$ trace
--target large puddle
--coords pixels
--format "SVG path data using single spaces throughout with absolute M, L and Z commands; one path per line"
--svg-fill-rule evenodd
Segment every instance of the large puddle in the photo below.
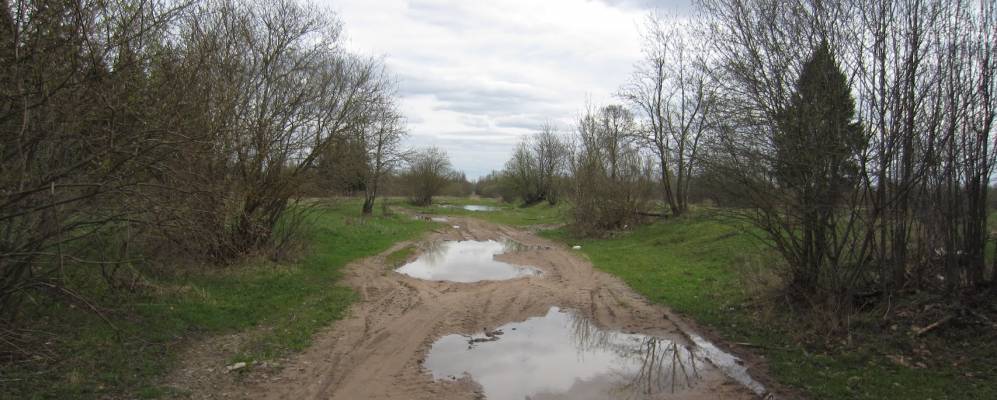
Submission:
M 482 386 L 486 398 L 491 400 L 558 399 L 658 399 L 689 390 L 712 376 L 716 379 L 718 370 L 743 384 L 758 395 L 765 394 L 765 389 L 748 375 L 737 359 L 698 337 L 694 338 L 694 347 L 690 348 L 661 337 L 601 330 L 588 320 L 554 307 L 544 316 L 504 325 L 496 330 L 471 336 L 457 335 L 443 336 L 432 345 L 424 364 L 433 374 L 434 379 L 457 379 L 467 374 Z
M 516 251 L 521 246 L 517 243 L 512 241 L 489 241 L 450 241 L 436 242 L 415 260 L 396 269 L 397 272 L 421 279 L 430 280 L 442 280 L 467 283 L 488 280 L 508 280 L 527 276 L 538 275 L 540 271 L 531 267 L 515 265 L 495 260 L 495 256 L 499 254 Z

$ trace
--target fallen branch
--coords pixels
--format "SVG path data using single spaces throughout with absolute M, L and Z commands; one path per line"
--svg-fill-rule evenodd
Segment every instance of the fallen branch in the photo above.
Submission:
M 915 336 L 920 336 L 939 327 L 953 318 L 953 316 L 949 315 L 933 323 L 922 328 L 914 328 L 914 332 Z

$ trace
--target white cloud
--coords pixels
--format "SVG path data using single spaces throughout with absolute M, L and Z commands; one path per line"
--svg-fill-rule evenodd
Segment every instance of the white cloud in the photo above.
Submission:
M 686 8 L 689 0 L 499 0 L 483 1 L 449 0 L 325 0 L 344 22 L 348 48 L 363 54 L 383 55 L 390 71 L 398 76 L 403 110 L 408 117 L 411 135 L 409 146 L 436 145 L 448 151 L 455 166 L 471 177 L 481 176 L 494 169 L 500 169 L 517 139 L 547 119 L 568 126 L 589 97 L 598 104 L 612 101 L 611 95 L 627 78 L 641 53 L 637 25 L 649 6 L 665 6 L 670 2 Z

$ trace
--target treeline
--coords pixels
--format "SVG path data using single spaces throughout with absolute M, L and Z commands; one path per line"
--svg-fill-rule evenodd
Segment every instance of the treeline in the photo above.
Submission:
M 100 271 L 110 288 L 121 286 L 135 266 L 151 262 L 228 263 L 250 254 L 281 258 L 294 246 L 304 219 L 303 195 L 328 194 L 336 187 L 351 186 L 364 194 L 363 213 L 370 213 L 385 181 L 402 172 L 419 175 L 417 166 L 428 152 L 448 165 L 445 154 L 431 150 L 413 152 L 402 149 L 406 123 L 399 111 L 393 82 L 380 60 L 353 54 L 342 49 L 342 25 L 335 15 L 313 5 L 292 0 L 266 1 L 114 2 L 80 1 L 0 1 L 0 320 L 15 320 L 20 303 L 32 293 L 59 293 L 74 298 L 63 278 L 76 272 Z
M 505 169 L 478 182 L 480 187 L 527 204 L 559 194 L 574 203 L 574 228 L 583 233 L 624 228 L 651 214 L 679 216 L 689 210 L 690 199 L 710 199 L 725 205 L 727 213 L 751 222 L 784 259 L 787 293 L 800 303 L 844 317 L 855 309 L 858 299 L 889 298 L 924 289 L 959 299 L 984 293 L 993 286 L 995 270 L 986 261 L 991 178 L 997 152 L 992 134 L 994 125 L 997 22 L 994 1 L 916 1 L 854 0 L 834 2 L 702 0 L 695 18 L 679 19 L 650 15 L 644 27 L 644 58 L 617 94 L 621 104 L 589 108 L 568 134 L 557 135 L 552 146 L 548 126 L 523 141 Z M 546 161 L 544 147 L 564 149 L 561 157 Z M 828 322 L 832 330 L 845 326 L 844 318 Z

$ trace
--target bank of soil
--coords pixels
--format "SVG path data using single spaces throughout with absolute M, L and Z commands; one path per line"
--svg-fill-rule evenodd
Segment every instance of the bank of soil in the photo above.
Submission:
M 613 276 L 598 271 L 576 251 L 528 232 L 469 218 L 449 217 L 447 224 L 416 243 L 399 243 L 380 255 L 347 265 L 343 284 L 353 287 L 360 296 L 345 318 L 315 336 L 312 347 L 302 353 L 277 363 L 257 363 L 235 371 L 226 371 L 225 363 L 244 339 L 238 335 L 216 338 L 196 344 L 183 356 L 184 364 L 169 378 L 169 384 L 192 398 L 318 399 L 481 399 L 481 388 L 470 378 L 436 381 L 421 364 L 434 340 L 449 334 L 476 334 L 505 324 L 545 315 L 552 306 L 573 310 L 605 329 L 659 336 L 685 346 L 694 346 L 690 337 L 706 336 L 661 306 L 651 304 Z M 424 281 L 399 274 L 386 265 L 385 256 L 412 244 L 421 250 L 440 240 L 497 240 L 510 239 L 524 245 L 518 251 L 497 256 L 498 260 L 540 268 L 542 275 L 509 280 L 466 283 Z M 679 397 L 689 399 L 749 399 L 761 397 L 713 367 L 702 370 L 702 382 Z M 763 368 L 751 354 L 737 352 L 753 378 L 772 390 Z

